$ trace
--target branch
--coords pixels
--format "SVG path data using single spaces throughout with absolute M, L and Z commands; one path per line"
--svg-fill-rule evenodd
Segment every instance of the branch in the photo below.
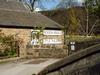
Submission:
M 79 25 L 83 33 L 86 33 L 82 25 L 80 23 Z
M 96 20 L 91 29 L 89 33 L 87 34 L 91 34 L 95 26 L 99 21 L 100 20 Z
M 25 2 L 25 5 L 28 9 L 29 7 L 30 12 L 32 10 L 31 6 L 29 6 L 31 5 Z

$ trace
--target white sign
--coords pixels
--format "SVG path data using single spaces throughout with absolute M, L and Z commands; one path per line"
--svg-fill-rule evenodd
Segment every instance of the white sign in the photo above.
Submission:
M 62 44 L 62 41 L 60 41 L 56 39 L 43 39 L 43 44 Z
M 71 50 L 75 51 L 73 50 L 75 50 L 75 45 L 71 45 Z
M 59 30 L 44 30 L 43 33 L 45 35 L 63 35 L 63 31 Z
M 75 50 L 75 42 L 70 42 L 71 46 L 71 50 Z

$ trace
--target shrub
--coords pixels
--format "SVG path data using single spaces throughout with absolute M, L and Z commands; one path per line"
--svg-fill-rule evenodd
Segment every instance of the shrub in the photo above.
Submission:
M 16 56 L 16 43 L 15 45 L 16 41 L 19 41 L 14 38 L 14 35 L 5 35 L 4 32 L 3 34 L 1 30 L 0 33 L 0 57 L 6 56 L 9 57 Z

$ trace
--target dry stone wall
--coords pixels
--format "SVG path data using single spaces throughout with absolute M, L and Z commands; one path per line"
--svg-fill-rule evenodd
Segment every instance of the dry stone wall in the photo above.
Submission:
M 19 29 L 5 28 L 0 28 L 1 31 L 2 29 L 2 32 L 6 35 L 13 35 L 16 39 L 20 41 L 19 43 L 20 57 L 25 57 L 26 55 L 26 46 L 27 44 L 30 40 L 30 29 Z
M 52 49 L 47 48 L 49 49 L 28 49 L 27 54 L 29 58 L 61 58 L 67 56 L 68 54 L 67 55 L 68 51 L 65 49 L 56 49 L 50 48 Z
M 64 58 L 65 59 L 61 59 L 61 60 L 50 65 L 45 68 L 39 73 L 36 75 L 100 75 L 100 44 L 96 44 L 98 45 L 94 45 L 78 52 L 69 56 Z
M 0 31 L 1 29 L 3 33 L 7 35 L 12 35 L 17 39 L 20 41 L 19 46 L 19 51 L 20 57 L 24 57 L 35 58 L 42 58 L 40 57 L 46 58 L 50 58 L 48 57 L 53 58 L 60 57 L 64 57 L 68 55 L 67 53 L 68 53 L 66 48 L 64 49 L 63 47 L 63 42 L 62 43 L 62 44 L 58 45 L 48 45 L 50 44 L 46 45 L 39 45 L 38 48 L 33 46 L 34 45 L 30 45 L 31 41 L 31 29 L 19 29 L 5 28 L 0 28 Z M 64 38 L 62 37 L 64 36 L 46 36 L 43 38 L 47 39 L 45 38 L 52 39 L 61 39 L 63 41 Z M 32 47 L 27 47 L 27 46 L 31 46 Z

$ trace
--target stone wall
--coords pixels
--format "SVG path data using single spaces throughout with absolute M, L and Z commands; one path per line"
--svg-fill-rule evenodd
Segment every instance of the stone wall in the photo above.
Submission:
M 98 44 L 93 46 L 92 46 L 78 52 L 69 56 L 64 58 L 65 59 L 61 59 L 61 60 L 50 65 L 45 68 L 40 72 L 36 75 L 100 75 L 100 70 L 99 72 L 100 68 L 100 44 Z
M 38 58 L 53 58 L 64 57 L 68 55 L 67 52 L 68 54 L 67 49 L 64 48 L 64 37 L 63 33 L 60 35 L 54 34 L 56 35 L 52 35 L 52 30 L 49 36 L 48 34 L 46 35 L 41 35 L 39 39 L 45 40 L 48 39 L 45 44 L 43 41 L 42 43 L 35 45 L 37 44 L 33 45 L 28 45 L 27 48 L 27 52 L 28 58 L 35 58 L 33 57 Z M 52 39 L 56 39 L 58 41 L 53 40 Z M 54 43 L 51 43 L 51 39 L 53 41 L 52 42 Z M 61 43 L 56 43 L 56 42 L 60 42 Z
M 61 49 L 49 48 L 42 48 L 38 49 L 28 49 L 27 54 L 29 59 L 30 58 L 60 58 L 64 57 L 68 55 L 68 50 L 64 49 L 59 48 Z
M 100 43 L 100 39 L 94 39 L 92 40 L 80 42 L 76 42 L 76 49 L 78 50 L 85 49 L 86 48 L 94 45 Z
M 69 49 L 68 54 L 69 55 L 81 50 L 94 45 L 97 44 L 99 44 L 100 43 L 100 39 L 95 39 L 93 40 L 86 41 L 78 42 L 76 40 L 75 45 L 75 50 L 71 50 L 70 47 L 70 45 L 67 46 L 69 46 L 68 49 Z
M 19 46 L 20 53 L 20 57 L 25 57 L 26 55 L 26 46 L 30 40 L 30 31 L 32 30 L 28 29 L 19 29 L 5 28 L 0 28 L 0 31 L 1 29 L 3 33 L 7 35 L 14 35 L 14 37 L 20 41 Z
M 67 53 L 68 53 L 66 49 L 63 48 L 63 38 L 64 40 L 63 36 L 57 36 L 59 35 L 53 36 L 44 36 L 45 39 L 58 39 L 62 40 L 62 44 L 55 45 L 51 45 L 47 44 L 49 45 L 43 45 L 45 44 L 36 46 L 31 45 L 31 29 L 18 29 L 4 28 L 0 28 L 0 31 L 1 29 L 3 33 L 7 35 L 14 35 L 15 38 L 19 40 L 20 40 L 19 47 L 19 51 L 20 49 L 19 54 L 20 52 L 20 57 L 26 57 L 26 56 L 30 58 L 43 58 L 41 57 L 45 58 L 43 57 L 47 58 L 51 57 L 49 58 L 63 57 L 64 57 L 68 55 Z M 30 46 L 32 47 L 29 47 Z

